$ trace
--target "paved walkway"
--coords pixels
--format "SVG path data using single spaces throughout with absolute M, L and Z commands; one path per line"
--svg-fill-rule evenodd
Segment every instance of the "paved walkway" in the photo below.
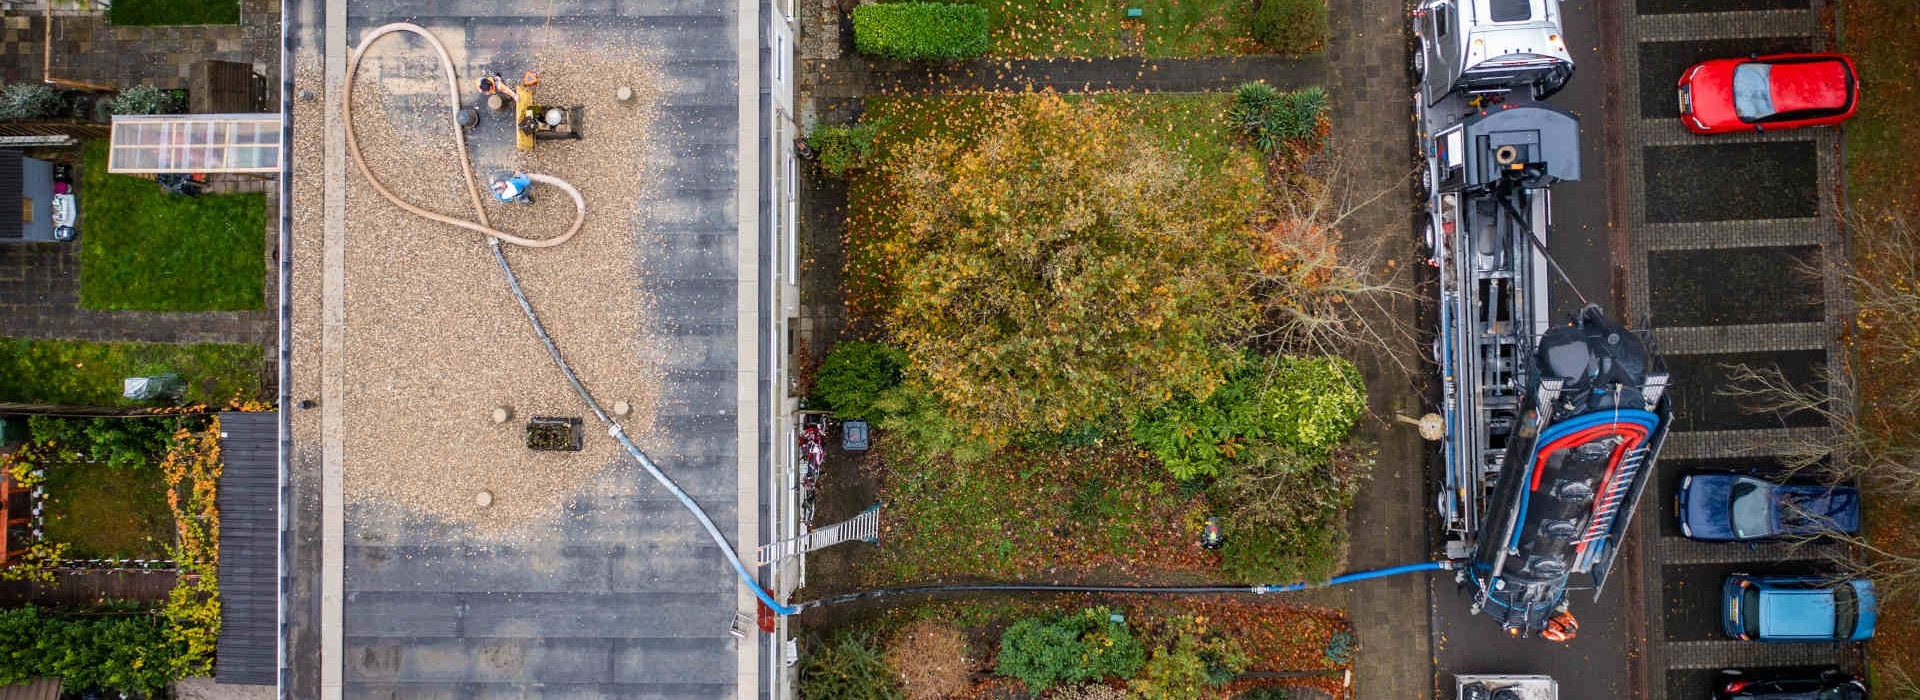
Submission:
M 141 571 L 120 570 L 116 571 L 58 571 L 51 582 L 15 581 L 0 582 L 0 603 L 9 607 L 29 603 L 58 608 L 91 606 L 105 600 L 128 601 L 155 604 L 166 603 L 178 577 L 175 571 Z
M 241 0 L 240 24 L 228 25 L 121 27 L 108 24 L 104 11 L 79 13 L 58 11 L 54 14 L 52 68 L 54 77 L 126 88 L 144 84 L 164 88 L 186 88 L 191 67 L 196 61 L 212 59 L 254 64 L 256 71 L 268 76 L 278 76 L 280 40 L 280 0 Z M 23 9 L 7 12 L 0 36 L 0 72 L 8 82 L 40 80 L 43 76 L 45 26 L 42 11 Z M 270 98 L 277 105 L 277 93 Z
M 1350 238 L 1385 237 L 1388 256 L 1402 262 L 1414 259 L 1414 223 L 1402 192 L 1410 192 L 1413 159 L 1404 6 L 1403 0 L 1329 0 L 1331 35 L 1326 86 L 1333 109 L 1335 148 L 1347 158 L 1362 198 L 1385 188 L 1387 195 L 1351 216 L 1343 232 Z M 1432 560 L 1428 531 L 1427 448 L 1410 426 L 1368 420 L 1358 433 L 1379 446 L 1378 461 L 1372 480 L 1357 497 L 1349 519 L 1350 548 L 1348 570 L 1358 571 Z M 1355 668 L 1356 697 L 1417 699 L 1433 696 L 1428 575 L 1376 579 L 1350 588 L 1347 608 L 1361 645 Z M 1424 409 L 1416 388 L 1421 381 L 1371 353 L 1358 362 L 1367 380 L 1371 412 L 1389 421 L 1395 413 L 1417 417 Z M 1415 318 L 1414 304 L 1402 302 L 1391 311 L 1402 320 Z M 1411 344 L 1394 352 L 1401 357 L 1416 358 L 1423 354 Z

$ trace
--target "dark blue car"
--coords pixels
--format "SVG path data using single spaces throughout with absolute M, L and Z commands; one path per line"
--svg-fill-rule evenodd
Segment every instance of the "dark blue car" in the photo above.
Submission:
M 1852 487 L 1777 483 L 1742 474 L 1716 473 L 1695 473 L 1684 477 L 1677 494 L 1677 511 L 1681 531 L 1686 537 L 1706 541 L 1751 541 L 1830 533 L 1852 534 L 1858 531 L 1860 519 L 1860 499 L 1858 490 Z

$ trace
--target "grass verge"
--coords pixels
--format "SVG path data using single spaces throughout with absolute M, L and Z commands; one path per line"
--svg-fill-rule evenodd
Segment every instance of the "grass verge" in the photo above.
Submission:
M 104 463 L 80 462 L 46 465 L 45 537 L 50 541 L 69 544 L 68 557 L 79 559 L 136 558 L 166 558 L 172 538 L 173 518 L 166 499 L 167 487 L 156 464 L 143 464 L 129 469 L 116 469 Z
M 122 398 L 123 378 L 173 372 L 187 381 L 184 399 L 187 403 L 224 404 L 233 398 L 250 399 L 259 394 L 264 367 L 261 347 L 250 345 L 204 344 L 178 345 L 143 343 L 101 343 L 82 341 L 0 338 L 0 401 L 85 406 L 123 406 L 144 404 Z
M 990 31 L 989 56 L 1004 58 L 1042 58 L 1132 56 L 1156 58 L 1191 58 L 1291 52 L 1298 48 L 1311 46 L 1308 52 L 1323 50 L 1326 31 L 1324 12 L 1266 20 L 1269 29 L 1293 42 L 1287 50 L 1278 50 L 1255 40 L 1253 28 L 1261 0 L 976 0 L 989 13 Z M 1139 17 L 1128 17 L 1130 9 L 1139 9 Z M 1275 26 L 1275 21 L 1293 24 Z
M 1249 37 L 1249 22 L 1255 7 L 1255 0 L 1134 0 L 1128 3 L 1114 0 L 982 0 L 979 4 L 988 10 L 992 29 L 990 55 L 1002 57 L 1058 57 L 1143 56 L 1161 58 L 1233 55 L 1264 53 L 1268 50 Z M 1142 10 L 1139 18 L 1125 17 L 1128 7 Z
M 956 464 L 944 458 L 908 454 L 898 441 L 882 435 L 889 465 L 883 497 L 883 542 L 874 563 L 858 572 L 870 585 L 894 585 L 978 577 L 996 580 L 1083 580 L 1091 573 L 1119 574 L 1131 581 L 1148 574 L 1216 570 L 1220 556 L 1200 548 L 1198 540 L 1207 512 L 1205 497 L 1184 491 L 1169 479 L 1142 483 L 1142 475 L 1164 473 L 1158 464 L 1129 448 L 1090 448 L 1042 451 L 1012 448 L 975 465 Z
M 160 25 L 235 24 L 239 22 L 239 0 L 115 0 L 109 10 L 109 19 L 112 24 L 121 26 Z
M 1920 168 L 1914 167 L 1910 155 L 1920 149 L 1920 86 L 1913 81 L 1913 67 L 1920 64 L 1920 44 L 1910 40 L 1920 29 L 1920 17 L 1908 0 L 1842 0 L 1840 11 L 1843 21 L 1842 48 L 1853 58 L 1859 71 L 1862 100 L 1857 115 L 1843 127 L 1849 209 L 1870 217 L 1885 209 L 1903 214 L 1911 221 L 1920 221 L 1920 199 L 1912 195 L 1920 189 Z M 1875 639 L 1866 646 L 1875 692 L 1891 691 L 1895 678 L 1920 679 L 1920 610 L 1912 600 L 1884 600 Z M 1866 535 L 1873 543 L 1895 553 L 1920 554 L 1920 510 L 1911 500 L 1867 495 Z M 1862 393 L 1871 394 L 1909 379 L 1910 368 L 1868 360 L 1857 369 Z M 1910 439 L 1920 434 L 1920 425 L 1888 425 L 1881 428 Z M 1881 265 L 1858 266 L 1862 275 L 1889 268 Z
M 85 145 L 81 192 L 81 305 L 88 309 L 160 311 L 215 311 L 264 309 L 265 259 L 265 224 L 264 195 L 258 193 L 206 195 L 191 198 L 163 193 L 152 180 L 106 173 L 107 144 L 98 140 Z

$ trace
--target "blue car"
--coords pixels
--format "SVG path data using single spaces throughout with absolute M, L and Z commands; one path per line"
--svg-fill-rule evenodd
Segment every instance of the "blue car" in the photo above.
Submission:
M 1682 533 L 1688 538 L 1706 541 L 1752 541 L 1834 533 L 1852 534 L 1859 530 L 1861 497 L 1854 487 L 1779 483 L 1740 474 L 1716 473 L 1694 473 L 1684 477 L 1678 490 L 1676 511 Z
M 1865 579 L 1841 581 L 1819 576 L 1756 576 L 1733 573 L 1723 583 L 1722 616 L 1723 631 L 1729 638 L 1770 642 L 1822 642 L 1867 640 L 1873 636 L 1877 608 L 1872 583 Z

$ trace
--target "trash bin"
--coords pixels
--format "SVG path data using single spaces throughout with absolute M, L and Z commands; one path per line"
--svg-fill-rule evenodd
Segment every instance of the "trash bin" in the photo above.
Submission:
M 869 449 L 869 426 L 867 422 L 862 420 L 848 420 L 843 423 L 843 451 L 864 451 Z

